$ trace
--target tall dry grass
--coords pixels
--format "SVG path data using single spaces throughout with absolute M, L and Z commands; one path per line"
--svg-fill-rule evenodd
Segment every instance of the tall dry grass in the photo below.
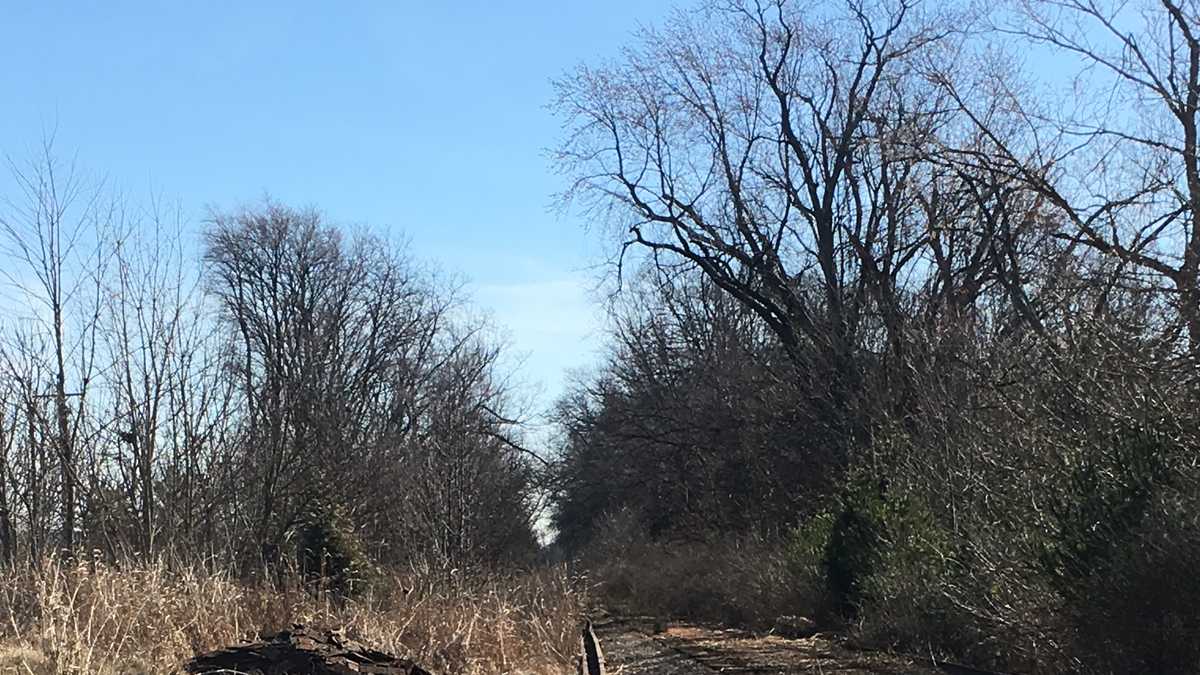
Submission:
M 52 562 L 0 573 L 0 673 L 35 675 L 82 673 L 107 675 L 180 672 L 180 666 L 194 654 L 235 643 L 265 631 L 278 631 L 295 622 L 341 630 L 375 647 L 413 658 L 436 673 L 567 673 L 574 657 L 577 621 L 585 601 L 582 587 L 562 567 L 527 573 L 462 576 L 456 573 L 413 572 L 386 576 L 361 597 L 346 602 L 312 593 L 295 583 L 249 586 L 224 573 L 158 563 L 114 566 Z

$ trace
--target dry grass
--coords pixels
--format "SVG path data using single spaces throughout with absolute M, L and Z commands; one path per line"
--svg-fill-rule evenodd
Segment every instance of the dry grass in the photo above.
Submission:
M 162 564 L 116 567 L 52 563 L 0 573 L 0 672 L 45 675 L 64 673 L 171 673 L 195 653 L 231 644 L 264 631 L 280 630 L 295 622 L 341 629 L 375 647 L 414 658 L 437 673 L 557 673 L 569 671 L 575 645 L 575 626 L 584 601 L 580 586 L 560 568 L 518 575 L 496 575 L 464 579 L 456 575 L 413 574 L 393 576 L 377 584 L 368 596 L 344 603 L 316 597 L 291 583 L 275 589 L 245 586 L 224 573 L 202 572 L 194 568 L 172 569 Z

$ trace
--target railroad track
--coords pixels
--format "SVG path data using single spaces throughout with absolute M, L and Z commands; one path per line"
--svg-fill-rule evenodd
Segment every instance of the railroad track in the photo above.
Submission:
M 606 617 L 585 625 L 581 639 L 581 655 L 590 641 L 594 641 L 596 660 L 581 659 L 579 672 L 583 675 L 708 675 L 715 672 L 731 675 L 779 675 L 805 672 L 846 675 L 1004 675 L 959 664 L 877 652 L 849 646 L 838 635 L 825 633 L 799 639 L 757 635 L 745 631 L 712 628 L 689 624 L 663 624 L 645 617 Z M 588 670 L 588 662 L 597 670 Z

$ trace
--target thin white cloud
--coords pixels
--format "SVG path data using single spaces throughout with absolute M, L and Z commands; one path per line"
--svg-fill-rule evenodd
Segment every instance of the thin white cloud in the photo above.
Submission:
M 514 352 L 525 357 L 523 368 L 524 379 L 542 388 L 540 407 L 547 406 L 562 393 L 568 370 L 594 363 L 600 344 L 601 319 L 589 297 L 587 281 L 581 279 L 568 278 L 514 283 L 486 283 L 472 286 L 472 295 L 477 305 L 489 312 L 508 337 Z

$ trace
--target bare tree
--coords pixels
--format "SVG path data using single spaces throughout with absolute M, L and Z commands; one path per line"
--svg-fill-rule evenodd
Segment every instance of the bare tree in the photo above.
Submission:
M 1200 344 L 1200 291 L 1197 284 L 1200 260 L 1200 157 L 1197 153 L 1197 126 L 1200 103 L 1200 20 L 1193 7 L 1168 0 L 1153 3 L 1049 2 L 1027 0 L 997 20 L 996 31 L 1077 63 L 1080 72 L 1069 95 L 1076 101 L 1037 100 L 1016 83 L 1010 70 L 998 77 L 987 75 L 982 85 L 1003 98 L 1027 132 L 1014 136 L 982 110 L 970 83 L 942 77 L 940 82 L 993 145 L 987 161 L 1044 198 L 1043 216 L 1066 223 L 1056 235 L 1068 244 L 1085 246 L 1120 262 L 1114 278 L 1138 284 L 1155 293 L 1160 286 L 1170 290 L 1186 350 L 1194 359 Z
M 52 138 L 44 141 L 39 154 L 27 167 L 9 162 L 20 197 L 7 203 L 7 211 L 0 216 L 0 231 L 4 244 L 3 253 L 17 264 L 4 270 L 5 281 L 33 305 L 33 320 L 49 341 L 49 370 L 53 375 L 47 395 L 54 403 L 54 451 L 58 461 L 60 477 L 59 513 L 61 520 L 61 545 L 69 554 L 75 550 L 77 488 L 82 484 L 78 464 L 80 432 L 85 421 L 87 389 L 95 366 L 96 307 L 102 258 L 100 238 L 112 207 L 103 201 L 101 191 L 87 183 L 72 165 L 64 165 L 54 155 Z
M 267 560 L 277 560 L 290 531 L 306 512 L 333 499 L 378 546 L 378 555 L 397 555 L 394 544 L 407 540 L 417 511 L 399 514 L 395 489 L 404 494 L 399 503 L 412 505 L 417 493 L 431 491 L 424 515 L 432 526 L 420 531 L 418 540 L 452 557 L 473 547 L 478 518 L 490 515 L 479 490 L 489 482 L 503 485 L 504 467 L 496 461 L 511 450 L 496 439 L 505 415 L 494 387 L 495 352 L 480 349 L 475 329 L 456 332 L 456 299 L 414 264 L 373 237 L 348 237 L 314 213 L 268 204 L 261 209 L 214 217 L 206 240 L 210 285 L 235 340 L 228 371 L 236 376 L 247 415 L 240 421 L 245 494 L 256 495 L 259 503 L 243 505 L 253 524 L 251 537 Z M 524 498 L 523 487 L 509 483 L 518 501 Z
M 15 426 L 19 420 L 19 416 L 14 413 L 13 399 L 10 379 L 6 377 L 1 380 L 3 387 L 0 391 L 0 563 L 10 566 L 15 562 L 17 541 L 13 515 L 14 505 L 12 498 L 12 471 L 15 458 L 13 454 L 17 433 Z
M 830 437 L 861 438 L 866 427 L 843 413 L 863 394 L 863 348 L 900 349 L 902 305 L 919 270 L 931 227 L 918 198 L 928 170 L 913 149 L 936 131 L 946 114 L 938 92 L 916 73 L 915 62 L 950 44 L 953 22 L 933 7 L 911 2 L 850 3 L 835 9 L 783 2 L 714 4 L 693 15 L 679 15 L 664 33 L 649 32 L 624 63 L 600 69 L 582 69 L 559 83 L 558 107 L 572 129 L 557 158 L 575 182 L 568 195 L 615 216 L 626 228 L 620 255 L 639 248 L 659 265 L 693 265 L 769 325 L 802 374 L 828 383 L 828 409 L 816 418 L 824 425 L 846 420 Z
M 404 511 L 410 514 L 398 535 L 404 540 L 427 542 L 425 551 L 417 555 L 425 562 L 448 570 L 504 558 L 528 560 L 537 546 L 532 536 L 532 515 L 528 500 L 532 473 L 518 447 L 511 427 L 516 423 L 504 417 L 508 393 L 497 367 L 500 349 L 483 341 L 478 330 L 451 331 L 437 367 L 431 370 L 423 394 L 430 401 L 403 451 L 398 481 Z
M 171 445 L 176 424 L 168 419 L 176 414 L 189 418 L 199 411 L 172 407 L 171 400 L 180 398 L 175 389 L 201 344 L 188 340 L 190 322 L 200 323 L 198 276 L 189 272 L 182 252 L 180 214 L 156 207 L 146 218 L 134 217 L 124 224 L 114 224 L 111 274 L 105 278 L 105 295 L 101 322 L 107 367 L 100 378 L 111 408 L 100 443 L 108 450 L 95 460 L 97 467 L 114 469 L 126 502 L 124 511 L 135 516 L 137 532 L 132 542 L 142 552 L 153 552 L 160 527 L 158 487 L 168 463 L 161 445 Z M 178 460 L 191 463 L 195 458 L 187 457 Z
M 375 236 L 343 233 L 315 213 L 272 205 L 211 217 L 200 267 L 188 264 L 181 215 L 153 204 L 145 212 L 113 197 L 56 157 L 48 140 L 34 162 L 12 166 L 15 190 L 0 218 L 6 315 L 0 324 L 0 561 L 41 560 L 58 547 L 69 556 L 85 545 L 117 559 L 130 553 L 205 552 L 250 566 L 283 559 L 306 518 L 324 508 L 347 516 L 348 536 L 361 538 L 381 561 L 400 562 L 419 557 L 401 544 L 417 537 L 413 551 L 434 551 L 439 564 L 533 555 L 528 467 L 499 360 L 500 346 L 487 338 L 487 323 L 471 319 L 457 288 Z

